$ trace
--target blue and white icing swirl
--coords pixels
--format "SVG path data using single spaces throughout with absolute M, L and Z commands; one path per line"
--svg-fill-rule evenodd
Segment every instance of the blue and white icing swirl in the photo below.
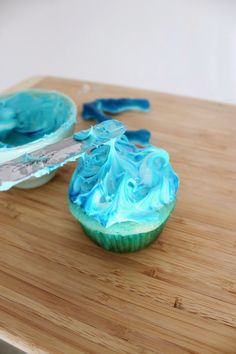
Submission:
M 144 148 L 139 148 L 132 144 L 124 134 L 123 136 L 117 139 L 113 139 L 109 142 L 95 149 L 89 154 L 84 154 L 79 161 L 71 181 L 69 191 L 69 199 L 83 210 L 85 214 L 94 218 L 104 227 L 109 227 L 117 223 L 129 221 L 141 224 L 158 220 L 161 213 L 162 208 L 175 202 L 179 181 L 177 176 L 170 165 L 168 153 L 164 150 L 150 145 Z M 86 134 L 79 136 L 79 140 L 86 138 Z

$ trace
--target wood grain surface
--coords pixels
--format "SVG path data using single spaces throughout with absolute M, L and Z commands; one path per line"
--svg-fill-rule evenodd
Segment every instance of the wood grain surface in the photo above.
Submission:
M 151 354 L 236 354 L 236 220 L 235 199 L 236 195 L 235 164 L 236 107 L 232 106 L 153 92 L 54 78 L 43 78 L 34 81 L 34 87 L 59 90 L 72 97 L 77 102 L 79 114 L 83 102 L 102 97 L 144 97 L 150 99 L 152 108 L 150 113 L 126 113 L 118 116 L 131 129 L 147 127 L 152 131 L 152 143 L 170 151 L 172 165 L 179 175 L 181 182 L 176 209 L 160 237 L 151 247 L 137 253 L 120 255 L 107 252 L 93 244 L 83 233 L 79 225 L 70 214 L 67 207 L 67 189 L 75 164 L 63 167 L 53 181 L 38 189 L 29 191 L 13 189 L 0 195 L 0 337 L 29 353 Z M 87 128 L 90 124 L 78 120 L 78 129 Z

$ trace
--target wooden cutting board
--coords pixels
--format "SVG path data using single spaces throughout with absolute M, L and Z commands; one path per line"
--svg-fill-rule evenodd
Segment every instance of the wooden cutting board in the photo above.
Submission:
M 142 97 L 150 99 L 152 108 L 150 113 L 128 113 L 118 116 L 131 129 L 146 127 L 152 131 L 152 143 L 170 151 L 172 165 L 179 175 L 181 182 L 176 209 L 159 239 L 150 247 L 135 254 L 115 254 L 107 252 L 93 244 L 83 233 L 78 224 L 67 209 L 67 189 L 75 164 L 63 167 L 54 180 L 41 188 L 28 191 L 14 189 L 0 195 L 0 337 L 29 353 L 61 353 L 65 354 L 82 353 L 107 354 L 119 353 L 166 354 L 223 354 L 236 354 L 236 220 L 235 199 L 236 195 L 235 164 L 236 107 L 232 106 L 153 92 L 56 78 L 33 79 L 33 87 L 59 90 L 72 97 L 77 102 L 79 114 L 83 102 L 102 97 Z M 78 129 L 88 128 L 89 124 L 78 119 Z M 32 80 L 18 87 L 31 86 Z

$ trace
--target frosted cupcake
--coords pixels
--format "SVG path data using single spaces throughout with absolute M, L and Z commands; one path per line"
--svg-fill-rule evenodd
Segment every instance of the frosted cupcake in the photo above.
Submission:
M 152 243 L 159 235 L 166 223 L 175 206 L 179 181 L 177 176 L 170 165 L 168 153 L 164 150 L 150 145 L 144 148 L 139 148 L 129 142 L 126 136 L 122 135 L 121 137 L 113 139 L 89 153 L 82 156 L 72 177 L 69 189 L 69 208 L 73 215 L 80 223 L 86 234 L 97 244 L 107 250 L 118 252 L 133 252 L 141 249 Z M 108 128 L 109 132 L 109 121 L 107 121 Z

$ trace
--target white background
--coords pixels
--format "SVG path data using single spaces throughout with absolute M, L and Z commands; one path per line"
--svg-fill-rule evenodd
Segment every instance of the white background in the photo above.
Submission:
M 0 90 L 35 75 L 53 75 L 150 89 L 208 99 L 236 103 L 236 0 L 0 0 Z

